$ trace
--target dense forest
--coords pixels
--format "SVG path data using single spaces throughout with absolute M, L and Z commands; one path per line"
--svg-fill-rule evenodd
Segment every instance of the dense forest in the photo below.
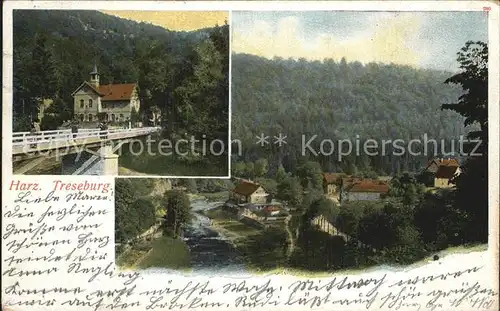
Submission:
M 441 105 L 453 102 L 462 92 L 459 86 L 443 83 L 453 73 L 422 69 L 417 69 L 402 65 L 369 63 L 365 65 L 358 62 L 347 63 L 343 58 L 339 63 L 328 59 L 324 62 L 275 58 L 271 60 L 247 54 L 232 54 L 232 138 L 241 140 L 241 157 L 233 156 L 233 162 L 253 162 L 260 158 L 268 159 L 271 171 L 275 173 L 281 164 L 287 172 L 293 172 L 305 160 L 319 161 L 325 171 L 341 171 L 352 173 L 359 171 L 373 170 L 378 174 L 394 174 L 405 171 L 417 171 L 434 153 L 417 157 L 406 154 L 399 156 L 349 156 L 338 162 L 337 150 L 330 156 L 318 156 L 308 153 L 306 159 L 302 156 L 303 134 L 306 142 L 314 135 L 318 135 L 311 145 L 315 150 L 319 150 L 319 142 L 324 139 L 338 140 L 359 138 L 361 146 L 366 139 L 385 140 L 403 139 L 407 142 L 412 139 L 422 139 L 424 132 L 431 139 L 439 140 L 444 139 L 446 143 L 444 150 L 438 150 L 437 155 L 450 152 L 450 141 L 468 132 L 463 124 L 464 118 L 454 112 L 441 109 Z M 273 143 L 273 136 L 277 136 L 280 132 L 287 136 L 286 145 L 280 147 Z M 254 144 L 261 133 L 270 136 L 269 144 L 263 147 Z M 239 151 L 235 143 L 232 150 Z
M 175 139 L 180 133 L 198 136 L 206 135 L 208 139 L 215 138 L 227 141 L 228 117 L 229 26 L 225 25 L 189 32 L 176 32 L 146 23 L 140 23 L 104 14 L 96 11 L 19 10 L 14 12 L 13 23 L 14 39 L 13 50 L 14 100 L 13 104 L 14 120 L 14 131 L 29 130 L 29 121 L 38 111 L 41 99 L 51 99 L 55 102 L 48 109 L 41 125 L 42 129 L 53 129 L 72 117 L 73 103 L 72 93 L 83 81 L 87 80 L 95 62 L 101 75 L 101 84 L 138 82 L 141 105 L 139 115 L 145 122 L 161 112 L 165 136 Z

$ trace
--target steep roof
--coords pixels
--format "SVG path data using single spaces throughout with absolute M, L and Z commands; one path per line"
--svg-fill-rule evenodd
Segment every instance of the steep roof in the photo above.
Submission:
M 99 91 L 103 96 L 102 101 L 130 100 L 132 98 L 133 92 L 136 87 L 136 83 L 130 83 L 126 84 L 117 84 L 99 85 Z
M 341 179 L 343 187 L 348 187 L 353 184 L 358 182 L 363 181 L 363 179 L 358 177 L 354 177 L 348 176 L 346 177 Z
M 233 190 L 234 193 L 240 194 L 246 196 L 248 196 L 252 194 L 261 186 L 258 184 L 247 181 L 241 181 Z
M 440 165 L 436 173 L 436 178 L 441 178 L 450 179 L 454 176 L 457 171 L 457 167 L 455 166 L 448 166 L 442 165 L 441 167 Z
M 323 176 L 327 184 L 330 184 L 338 182 L 342 177 L 345 177 L 348 176 L 344 173 L 324 173 Z
M 90 83 L 86 81 L 85 81 L 70 95 L 74 96 L 82 87 L 86 86 L 88 87 L 98 95 L 101 96 L 105 95 L 103 94 L 98 90 Z
M 432 163 L 436 163 L 439 166 L 446 166 L 459 167 L 460 165 L 457 159 L 453 158 L 445 158 L 447 159 L 439 158 L 432 158 L 428 163 L 428 168 Z
M 353 183 L 349 189 L 346 190 L 349 192 L 364 192 L 383 193 L 387 193 L 389 190 L 389 186 L 386 182 L 382 181 L 365 180 L 361 180 L 361 181 Z

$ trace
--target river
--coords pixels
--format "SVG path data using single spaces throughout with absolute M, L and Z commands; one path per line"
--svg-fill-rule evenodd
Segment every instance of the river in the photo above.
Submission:
M 193 219 L 184 231 L 184 239 L 190 250 L 191 260 L 191 264 L 193 271 L 200 272 L 206 271 L 221 273 L 229 273 L 242 272 L 246 269 L 243 260 L 228 239 L 216 231 L 211 226 L 211 220 L 199 212 L 215 208 L 224 203 L 222 202 L 211 202 L 199 199 L 191 202 L 192 212 Z
M 238 253 L 227 238 L 219 233 L 211 227 L 211 222 L 209 218 L 201 214 L 200 212 L 212 209 L 220 206 L 224 202 L 212 202 L 202 199 L 196 199 L 191 201 L 192 212 L 192 219 L 190 223 L 184 230 L 184 240 L 190 250 L 192 272 L 199 274 L 236 275 L 248 275 L 243 259 Z M 151 268 L 148 272 L 164 272 L 169 269 L 165 269 Z M 173 270 L 169 273 L 180 273 Z

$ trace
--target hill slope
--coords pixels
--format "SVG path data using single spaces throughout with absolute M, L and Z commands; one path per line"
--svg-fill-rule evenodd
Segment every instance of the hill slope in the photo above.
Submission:
M 277 152 L 281 162 L 286 155 L 296 158 L 300 157 L 303 134 L 307 140 L 314 135 L 318 135 L 317 141 L 324 139 L 334 140 L 348 138 L 355 139 L 358 134 L 360 140 L 367 139 L 402 139 L 407 140 L 420 137 L 425 133 L 432 139 L 447 139 L 456 138 L 465 131 L 462 118 L 454 112 L 440 110 L 441 104 L 455 102 L 461 91 L 458 87 L 443 83 L 452 73 L 410 68 L 406 66 L 369 63 L 363 66 L 360 62 L 348 63 L 329 60 L 310 62 L 303 60 L 285 60 L 277 58 L 272 60 L 244 54 L 232 54 L 232 85 L 233 137 L 243 140 L 243 159 L 252 160 L 261 157 L 274 157 Z M 255 137 L 263 133 L 272 137 L 280 132 L 287 136 L 287 145 L 278 151 L 274 145 L 266 149 L 255 145 Z M 319 159 L 324 164 L 335 162 L 330 159 Z

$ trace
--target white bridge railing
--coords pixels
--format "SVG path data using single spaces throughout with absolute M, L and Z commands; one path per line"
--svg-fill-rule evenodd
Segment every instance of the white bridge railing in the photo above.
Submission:
M 73 140 L 98 139 L 103 139 L 110 140 L 145 135 L 159 131 L 161 127 L 146 127 L 142 128 L 132 128 L 122 129 L 118 128 L 114 129 L 102 130 L 98 128 L 88 129 L 80 129 L 74 134 L 71 129 L 60 130 L 42 131 L 36 133 L 28 132 L 17 132 L 13 133 L 12 142 L 13 147 L 20 146 L 44 143 L 61 143 Z

